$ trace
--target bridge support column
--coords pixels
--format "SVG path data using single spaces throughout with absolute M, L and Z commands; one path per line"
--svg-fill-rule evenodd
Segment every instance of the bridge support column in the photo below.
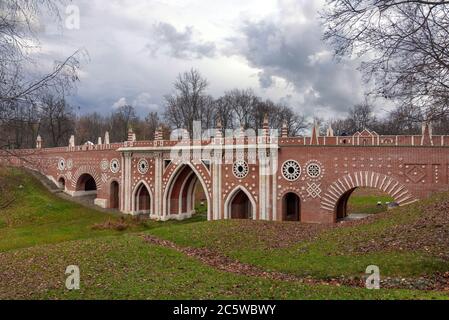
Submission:
M 215 150 L 215 152 L 212 167 L 212 179 L 213 183 L 212 190 L 212 200 L 210 204 L 211 208 L 210 207 L 209 211 L 211 215 L 207 220 L 217 220 L 221 219 L 222 215 L 221 209 L 222 207 L 222 163 L 221 165 L 222 160 L 222 156 L 221 151 Z
M 122 205 L 121 212 L 129 214 L 133 214 L 132 207 L 132 153 L 124 152 L 122 158 L 122 188 L 121 192 L 123 201 L 122 200 Z
M 163 195 L 162 191 L 163 187 L 163 183 L 162 179 L 163 175 L 163 153 L 155 153 L 154 185 L 155 189 L 154 194 L 154 214 L 158 216 L 160 219 L 165 220 L 166 216 L 166 212 L 163 212 Z
M 270 187 L 269 180 L 269 161 L 266 156 L 266 152 L 264 150 L 264 154 L 260 153 L 259 164 L 259 212 L 255 214 L 255 219 L 264 220 L 268 220 L 269 204 Z

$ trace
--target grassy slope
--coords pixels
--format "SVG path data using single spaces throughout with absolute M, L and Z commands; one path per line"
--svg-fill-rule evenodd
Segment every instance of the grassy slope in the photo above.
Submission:
M 272 250 L 269 254 L 259 245 L 255 245 L 256 249 L 252 251 L 254 235 L 250 233 L 234 234 L 230 233 L 233 222 L 208 222 L 161 223 L 151 222 L 144 226 L 137 224 L 125 232 L 92 230 L 92 225 L 119 218 L 64 201 L 47 192 L 38 182 L 19 171 L 0 172 L 0 181 L 18 200 L 9 208 L 0 211 L 0 298 L 48 298 L 103 299 L 126 298 L 160 299 L 219 298 L 269 299 L 273 298 L 308 299 L 349 299 L 446 298 L 446 294 L 399 290 L 386 290 L 374 291 L 342 287 L 310 286 L 292 282 L 274 281 L 237 275 L 218 271 L 182 254 L 169 249 L 143 243 L 141 234 L 143 230 L 193 246 L 217 245 L 226 253 L 247 261 L 270 268 L 298 272 L 297 267 L 308 268 L 314 259 L 311 255 L 300 266 L 298 257 L 302 255 L 294 248 Z M 81 291 L 69 292 L 64 289 L 65 267 L 72 264 L 79 265 L 81 269 Z M 358 270 L 347 260 L 350 270 Z M 322 270 L 332 271 L 332 265 Z M 218 240 L 221 235 L 225 235 L 225 240 Z
M 379 266 L 383 276 L 395 276 L 414 277 L 449 270 L 449 262 L 424 251 L 414 250 L 360 252 L 357 248 L 383 237 L 385 233 L 399 225 L 411 223 L 422 216 L 424 207 L 447 195 L 439 195 L 421 203 L 391 211 L 386 216 L 371 223 L 342 228 L 337 228 L 326 231 L 315 241 L 302 241 L 287 247 L 273 248 L 272 242 L 279 241 L 280 235 L 273 233 L 260 233 L 264 222 L 253 222 L 251 228 L 245 227 L 243 232 L 240 221 L 221 221 L 195 224 L 182 227 L 168 226 L 150 231 L 153 235 L 173 241 L 183 246 L 206 247 L 212 248 L 244 262 L 260 266 L 264 268 L 301 275 L 309 275 L 320 278 L 324 278 L 340 276 L 358 276 L 364 272 L 366 267 L 373 264 Z
M 41 244 L 50 243 L 115 234 L 120 234 L 115 231 L 105 230 L 93 231 L 91 226 L 98 223 L 102 223 L 108 220 L 119 220 L 118 216 L 104 214 L 61 199 L 44 189 L 40 182 L 18 170 L 8 170 L 6 173 L 3 168 L 1 183 L 6 184 L 11 196 L 15 198 L 13 204 L 5 209 L 0 210 L 0 252 L 20 248 L 28 247 Z
M 1 264 L 15 265 L 14 270 L 6 270 L 13 276 L 6 279 L 1 279 L 3 284 L 0 288 L 0 298 L 11 297 L 20 297 L 62 299 L 234 299 L 395 299 L 407 298 L 436 299 L 445 298 L 444 294 L 401 290 L 386 290 L 374 291 L 341 287 L 311 286 L 293 282 L 273 281 L 219 272 L 173 250 L 145 244 L 138 235 L 127 235 L 122 237 L 107 237 L 99 239 L 91 239 L 38 247 L 0 255 Z M 64 290 L 64 271 L 66 266 L 75 263 L 81 268 L 81 290 L 74 292 Z

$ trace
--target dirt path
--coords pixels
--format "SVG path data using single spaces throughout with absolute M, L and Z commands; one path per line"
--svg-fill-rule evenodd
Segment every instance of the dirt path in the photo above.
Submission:
M 287 281 L 292 281 L 312 285 L 341 286 L 365 288 L 365 279 L 353 277 L 325 279 L 318 279 L 310 277 L 301 277 L 291 274 L 274 271 L 269 272 L 253 265 L 243 263 L 206 248 L 181 247 L 170 241 L 160 239 L 150 235 L 145 235 L 144 240 L 148 243 L 172 249 L 194 258 L 205 264 L 218 270 L 248 276 L 259 277 L 272 280 Z M 381 279 L 381 288 L 390 289 L 404 289 L 449 291 L 449 272 L 444 274 L 437 274 L 432 276 L 413 279 L 395 278 L 385 278 Z

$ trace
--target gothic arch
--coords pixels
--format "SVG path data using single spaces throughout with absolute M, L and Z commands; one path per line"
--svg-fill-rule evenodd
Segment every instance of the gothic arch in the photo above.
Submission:
M 151 188 L 147 182 L 143 180 L 140 180 L 136 185 L 132 193 L 131 204 L 131 209 L 133 214 L 136 213 L 137 209 L 136 197 L 138 192 L 141 191 L 141 187 L 145 187 L 149 194 L 150 200 L 150 204 L 149 209 L 150 215 L 154 214 L 153 207 L 154 209 L 154 199 L 153 194 Z
M 228 195 L 226 200 L 224 204 L 224 215 L 225 219 L 231 219 L 231 206 L 233 201 L 235 197 L 239 192 L 243 192 L 248 198 L 251 204 L 252 210 L 252 218 L 256 220 L 257 205 L 254 199 L 251 194 L 245 187 L 241 186 L 238 186 L 232 190 Z
M 193 172 L 189 174 L 189 178 L 193 174 L 197 180 L 201 183 L 202 187 L 207 198 L 207 209 L 208 213 L 207 214 L 209 220 L 212 216 L 211 214 L 212 210 L 211 206 L 212 204 L 209 191 L 205 182 L 201 175 L 195 167 L 194 165 L 189 162 L 184 162 L 186 163 L 179 164 L 170 176 L 167 183 L 164 191 L 163 200 L 163 216 L 170 215 L 170 203 L 169 205 L 170 198 L 174 185 L 177 180 L 179 176 L 187 166 Z M 185 187 L 184 183 L 188 180 L 186 179 L 183 183 L 184 187 Z
M 349 197 L 352 192 L 357 188 L 362 187 L 373 188 L 381 190 L 389 195 L 400 205 L 406 205 L 417 201 L 418 199 L 402 184 L 393 177 L 370 171 L 360 171 L 343 176 L 330 185 L 326 192 L 321 199 L 321 208 L 334 214 L 336 221 L 337 217 L 337 213 L 342 200 Z

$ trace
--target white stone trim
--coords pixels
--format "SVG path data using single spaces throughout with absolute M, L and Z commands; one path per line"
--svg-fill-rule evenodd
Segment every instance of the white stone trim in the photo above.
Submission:
M 257 206 L 255 201 L 251 194 L 245 187 L 241 186 L 237 186 L 230 192 L 225 202 L 224 208 L 225 212 L 225 219 L 231 219 L 231 211 L 230 213 L 229 207 L 233 200 L 240 190 L 244 192 L 248 197 L 252 205 L 252 219 L 256 221 L 256 215 L 257 209 L 256 211 Z
M 97 198 L 94 200 L 94 204 L 102 208 L 107 208 L 108 200 L 109 199 L 105 199 Z
M 164 192 L 163 199 L 163 212 L 162 216 L 164 217 L 169 215 L 168 206 L 169 200 L 168 196 L 170 195 L 173 186 L 173 182 L 177 178 L 179 174 L 185 166 L 189 166 L 196 175 L 196 176 L 202 185 L 204 191 L 206 195 L 208 204 L 208 216 L 210 215 L 211 209 L 211 203 L 209 191 L 206 184 L 199 173 L 196 169 L 192 164 L 188 162 L 189 163 L 183 163 L 178 166 L 172 174 L 169 179 L 167 183 Z
M 137 192 L 141 187 L 142 185 L 145 186 L 150 196 L 150 202 L 149 213 L 150 215 L 154 214 L 153 208 L 154 204 L 154 197 L 151 189 L 147 182 L 144 180 L 140 180 L 136 185 L 132 193 L 131 204 L 131 208 L 132 214 L 136 214 L 143 213 L 147 214 L 149 212 L 138 211 L 136 207 L 136 198 Z

